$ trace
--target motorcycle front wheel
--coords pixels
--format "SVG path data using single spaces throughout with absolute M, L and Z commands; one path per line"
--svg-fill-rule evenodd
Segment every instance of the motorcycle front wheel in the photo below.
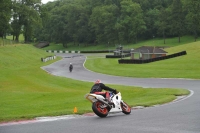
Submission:
M 131 108 L 127 103 L 123 102 L 121 102 L 122 113 L 123 112 L 125 114 L 130 114 L 131 112 Z
M 95 102 L 94 102 L 92 106 L 93 111 L 97 116 L 102 117 L 106 117 L 107 116 L 109 111 L 107 107 L 104 107 L 104 103 L 103 103 L 99 101 Z

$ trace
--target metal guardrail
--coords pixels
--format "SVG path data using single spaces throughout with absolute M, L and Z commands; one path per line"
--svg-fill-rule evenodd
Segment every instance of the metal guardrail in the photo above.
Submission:
M 80 53 L 80 51 L 71 51 L 59 50 L 46 50 L 46 52 L 53 53 Z
M 44 58 L 41 58 L 42 63 L 43 62 L 47 62 L 47 61 L 56 59 L 56 56 L 48 56 Z
M 132 55 L 130 54 L 124 54 L 122 55 L 106 55 L 106 58 L 121 58 L 130 57 Z

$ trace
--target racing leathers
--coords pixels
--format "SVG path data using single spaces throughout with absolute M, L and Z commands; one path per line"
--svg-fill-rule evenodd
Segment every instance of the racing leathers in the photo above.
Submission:
M 107 99 L 109 103 L 111 103 L 110 100 L 109 92 L 107 91 L 110 91 L 116 94 L 118 92 L 116 90 L 104 85 L 103 83 L 97 83 L 93 85 L 90 91 L 90 93 L 98 94 L 102 95 Z M 102 92 L 102 90 L 107 90 L 104 92 Z

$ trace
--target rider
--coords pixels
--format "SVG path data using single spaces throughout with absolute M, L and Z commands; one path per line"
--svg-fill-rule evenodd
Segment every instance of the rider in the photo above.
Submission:
M 102 92 L 103 88 L 105 90 L 111 91 L 116 94 L 118 93 L 116 89 L 113 89 L 107 86 L 105 86 L 102 82 L 101 84 L 101 80 L 97 79 L 99 80 L 96 80 L 94 85 L 92 87 L 90 93 L 98 94 L 102 95 L 106 98 L 106 102 L 107 100 L 109 104 L 113 104 L 112 103 L 110 100 L 109 92 L 105 91 L 106 92 Z
M 72 63 L 71 62 L 69 67 L 70 73 L 72 71 L 73 67 Z

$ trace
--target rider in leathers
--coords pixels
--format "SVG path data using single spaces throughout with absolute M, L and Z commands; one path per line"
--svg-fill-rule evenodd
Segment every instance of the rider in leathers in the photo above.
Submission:
M 111 87 L 105 86 L 102 82 L 101 84 L 101 80 L 96 80 L 94 85 L 92 87 L 90 93 L 99 94 L 104 96 L 108 102 L 109 104 L 113 104 L 112 103 L 110 100 L 109 92 L 107 91 L 110 91 L 116 94 L 117 94 L 117 90 L 115 89 L 109 88 Z M 108 90 L 104 92 L 101 91 L 104 90 Z
M 72 62 L 71 64 L 70 62 L 69 71 L 72 72 L 73 68 Z

